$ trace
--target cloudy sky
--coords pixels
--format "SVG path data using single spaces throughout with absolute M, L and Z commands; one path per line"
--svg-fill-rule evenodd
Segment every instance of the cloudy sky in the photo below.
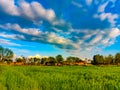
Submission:
M 70 56 L 68 55 L 78 56 L 82 58 L 86 57 L 87 58 L 91 58 L 94 54 L 98 54 L 99 53 L 104 55 L 113 54 L 120 52 L 120 0 L 0 0 L 0 45 L 11 49 L 15 52 L 16 55 L 22 55 L 27 56 L 32 55 L 39 54 L 43 56 L 56 56 L 57 54 L 61 54 L 64 56 Z

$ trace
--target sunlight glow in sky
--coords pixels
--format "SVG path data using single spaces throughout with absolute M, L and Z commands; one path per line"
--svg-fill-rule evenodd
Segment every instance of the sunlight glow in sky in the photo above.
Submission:
M 80 58 L 91 58 L 94 54 L 98 54 L 99 53 L 104 55 L 113 54 L 113 55 L 118 52 L 120 52 L 120 0 L 52 0 L 54 1 L 48 0 L 0 0 L 0 45 L 11 49 L 15 52 L 16 55 L 21 55 L 28 56 L 32 55 L 39 54 L 42 56 L 57 56 L 55 55 L 60 54 L 65 57 L 70 55 L 82 57 Z

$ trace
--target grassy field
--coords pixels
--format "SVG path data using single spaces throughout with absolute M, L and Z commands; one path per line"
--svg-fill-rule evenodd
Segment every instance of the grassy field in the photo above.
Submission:
M 61 67 L 47 66 L 39 67 L 41 66 L 0 66 L 0 90 L 120 90 L 120 67 L 114 66 L 107 66 L 101 67 L 93 66 L 89 67 L 85 66 L 65 66 Z

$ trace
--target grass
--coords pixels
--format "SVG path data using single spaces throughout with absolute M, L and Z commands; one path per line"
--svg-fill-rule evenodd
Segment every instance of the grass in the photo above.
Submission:
M 120 90 L 120 67 L 114 66 L 105 66 L 101 67 L 93 66 L 88 67 L 84 66 L 65 66 L 61 67 L 49 66 L 11 66 L 0 66 L 0 90 Z

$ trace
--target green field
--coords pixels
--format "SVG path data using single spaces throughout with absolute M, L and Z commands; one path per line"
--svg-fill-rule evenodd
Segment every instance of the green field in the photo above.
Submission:
M 114 66 L 105 66 L 101 67 L 95 66 L 65 66 L 61 67 L 49 66 L 0 66 L 0 90 L 120 90 L 120 67 Z

